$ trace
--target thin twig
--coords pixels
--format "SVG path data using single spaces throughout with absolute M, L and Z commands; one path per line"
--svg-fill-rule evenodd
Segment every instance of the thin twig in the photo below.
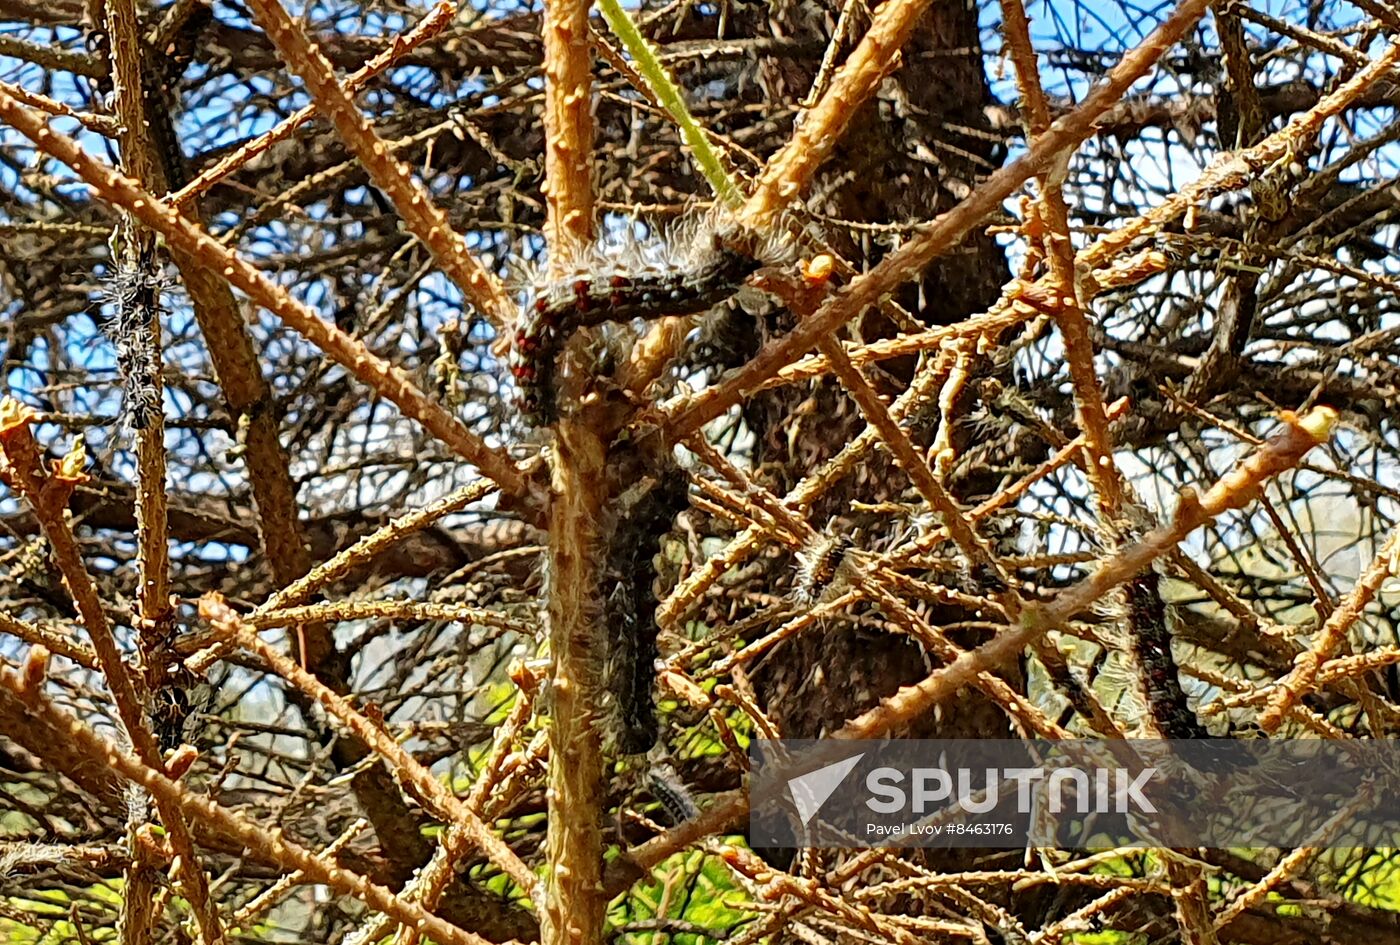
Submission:
M 331 121 L 338 133 L 364 167 L 377 187 L 390 199 L 408 230 L 427 247 L 440 267 L 478 311 L 501 330 L 509 324 L 510 300 L 499 280 L 468 251 L 462 237 L 454 231 L 446 215 L 423 186 L 415 182 L 408 167 L 393 156 L 389 148 L 355 104 L 352 93 L 341 85 L 325 55 L 277 0 L 250 0 L 249 6 L 288 67 L 303 80 L 319 111 Z
M 324 885 L 361 901 L 401 923 L 420 927 L 439 941 L 448 945 L 489 945 L 486 940 L 425 911 L 419 904 L 407 902 L 361 875 L 345 869 L 286 838 L 280 828 L 258 824 L 202 796 L 198 796 L 133 755 L 105 740 L 80 720 L 57 708 L 40 692 L 25 693 L 12 669 L 0 666 L 0 689 L 26 699 L 30 715 L 41 723 L 62 732 L 72 745 L 88 759 L 87 763 L 107 766 L 124 778 L 149 790 L 162 810 L 169 810 L 214 829 L 242 844 L 251 857 L 290 872 L 301 872 L 309 882 Z
M 31 431 L 32 412 L 7 396 L 0 403 L 0 480 L 25 499 L 33 510 L 90 637 L 128 739 L 140 757 L 143 769 L 164 770 L 160 747 L 150 730 L 135 682 L 127 666 L 66 514 L 68 501 L 75 487 L 87 479 L 83 469 L 86 459 L 80 444 L 50 470 L 45 470 Z M 208 895 L 208 880 L 195 853 L 189 827 L 180 808 L 157 797 L 157 807 L 167 833 L 179 859 L 181 885 L 194 910 L 207 945 L 223 942 L 223 933 L 213 904 Z
M 317 114 L 317 105 L 304 106 L 267 131 L 242 144 L 201 173 L 178 191 L 169 195 L 168 201 L 183 212 L 190 202 L 288 137 Z M 360 69 L 346 79 L 344 86 L 347 93 L 354 94 L 423 43 L 433 38 L 447 26 L 456 14 L 456 5 L 450 0 L 441 0 L 410 31 L 394 37 L 390 44 Z
M 912 686 L 908 686 L 856 719 L 850 721 L 832 737 L 852 739 L 876 737 L 952 695 L 978 673 L 999 666 L 1049 630 L 1056 629 L 1103 597 L 1105 593 L 1137 574 L 1195 530 L 1225 512 L 1246 506 L 1266 480 L 1294 466 L 1307 452 L 1325 440 L 1337 416 L 1330 409 L 1320 408 L 1302 417 L 1286 417 L 1284 430 L 1236 467 L 1199 498 L 1190 489 L 1182 493 L 1173 519 L 1107 558 L 1093 574 L 1058 594 L 1050 604 L 1027 606 L 1017 624 L 1000 633 L 996 638 Z
M 1095 124 L 1151 66 L 1201 17 L 1210 0 L 1184 0 L 1173 13 L 1098 82 L 1078 108 L 1054 122 L 1020 158 L 991 175 L 957 206 L 937 218 L 925 231 L 885 259 L 871 271 L 847 284 L 814 314 L 785 335 L 766 345 L 748 362 L 689 403 L 684 413 L 671 416 L 666 429 L 672 438 L 680 442 L 737 403 L 783 367 L 807 351 L 822 338 L 853 319 L 923 271 L 931 261 L 956 246 L 971 229 L 1001 207 L 1003 201 L 1032 176 L 1040 174 L 1094 132 Z M 837 91 L 835 82 L 828 98 Z
M 0 118 L 32 141 L 37 147 L 72 168 L 104 201 L 129 211 L 145 225 L 162 234 L 170 245 L 223 275 L 232 284 L 287 323 L 376 392 L 397 405 L 406 417 L 416 420 L 452 450 L 474 464 L 511 495 L 525 495 L 528 486 L 522 474 L 502 452 L 487 445 L 453 415 L 418 389 L 405 372 L 369 351 L 367 347 L 296 300 L 256 268 L 141 187 L 85 153 L 77 143 L 47 127 L 43 119 L 0 91 Z
M 333 692 L 308 672 L 258 636 L 252 627 L 241 619 L 216 594 L 201 599 L 201 614 L 226 637 L 255 655 L 273 671 L 320 704 L 352 733 L 383 758 L 400 781 L 408 785 L 445 820 L 465 827 L 481 851 L 525 890 L 533 892 L 538 880 L 515 853 L 425 767 L 382 729 L 353 708 L 343 697 Z
M 1266 706 L 1258 715 L 1258 724 L 1265 731 L 1271 733 L 1277 730 L 1287 709 L 1297 701 L 1313 684 L 1323 663 L 1332 656 L 1385 581 L 1400 568 L 1400 528 L 1395 528 L 1390 534 L 1348 595 L 1337 606 L 1317 633 L 1310 649 L 1299 655 L 1292 670 L 1278 682 Z

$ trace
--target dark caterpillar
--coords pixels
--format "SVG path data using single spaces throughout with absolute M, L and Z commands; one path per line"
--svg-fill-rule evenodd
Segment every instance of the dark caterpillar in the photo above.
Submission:
M 618 752 L 627 755 L 645 754 L 660 736 L 653 691 L 658 653 L 655 611 L 658 603 L 654 586 L 656 575 L 654 560 L 677 515 L 688 506 L 688 481 L 681 471 L 672 465 L 655 478 L 644 481 L 618 499 L 617 516 L 604 563 L 604 626 L 607 631 L 605 684 L 613 704 L 614 738 Z
M 674 769 L 668 764 L 659 764 L 650 768 L 647 773 L 647 782 L 652 794 L 668 813 L 675 827 L 697 817 L 700 811 Z
M 837 581 L 847 563 L 847 556 L 854 546 L 854 540 L 849 536 L 830 536 L 822 535 L 797 553 L 798 568 L 793 593 L 798 603 L 817 604 L 834 595 L 838 587 L 845 588 L 844 584 Z
M 555 397 L 555 361 L 565 342 L 575 331 L 596 325 L 703 313 L 734 295 L 752 274 L 780 253 L 775 245 L 763 244 L 750 253 L 733 248 L 739 241 L 736 227 L 718 227 L 708 218 L 696 224 L 679 227 L 673 234 L 647 241 L 613 239 L 596 244 L 571 263 L 565 275 L 536 285 L 522 307 L 515 327 L 510 366 L 519 393 L 518 406 L 527 425 L 544 426 L 557 420 Z
M 1158 575 L 1149 567 L 1131 580 L 1126 586 L 1130 634 L 1135 658 L 1142 672 L 1147 706 L 1162 736 L 1169 739 L 1204 739 L 1212 737 L 1190 708 L 1187 697 L 1179 682 L 1179 668 L 1172 653 L 1171 645 L 1172 637 L 1167 624 L 1166 608 L 1160 593 Z
M 102 328 L 116 349 L 116 358 L 123 389 L 122 421 L 132 431 L 144 430 L 159 416 L 162 408 L 162 385 L 160 375 L 160 355 L 156 340 L 163 312 L 160 297 L 168 282 L 152 258 L 144 257 L 136 263 L 119 263 L 103 287 L 103 300 L 113 306 L 110 316 L 103 321 Z

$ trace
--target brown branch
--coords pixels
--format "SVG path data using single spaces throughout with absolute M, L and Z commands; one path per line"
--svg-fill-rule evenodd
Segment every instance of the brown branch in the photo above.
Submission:
M 1260 903 L 1281 884 L 1291 879 L 1304 869 L 1339 833 L 1352 823 L 1360 812 L 1374 805 L 1374 784 L 1363 786 L 1352 800 L 1342 806 L 1313 832 L 1300 847 L 1281 857 L 1268 873 L 1233 899 L 1214 919 L 1214 928 L 1220 931 L 1247 911 Z
M 40 625 L 29 623 L 0 610 L 0 633 L 6 633 L 33 646 L 42 646 L 53 653 L 63 656 L 88 669 L 98 669 L 97 655 L 93 650 L 59 632 Z
M 103 75 L 107 72 L 107 64 L 97 57 L 60 48 L 52 44 L 42 44 L 31 43 L 10 35 L 0 35 L 0 55 L 34 63 L 53 71 L 65 71 L 92 78 Z
M 1077 265 L 1092 270 L 1097 269 L 1142 239 L 1185 214 L 1188 209 L 1201 206 L 1217 194 L 1248 185 L 1260 171 L 1291 153 L 1293 149 L 1316 135 L 1324 122 L 1349 107 L 1363 94 L 1382 82 L 1400 59 L 1400 43 L 1386 48 L 1382 54 L 1306 112 L 1291 121 L 1287 126 L 1248 149 L 1220 154 L 1198 178 L 1140 217 L 1125 221 L 1112 232 L 1078 254 Z
M 776 372 L 810 349 L 822 338 L 853 319 L 923 271 L 931 261 L 956 246 L 972 228 L 1000 208 L 1004 200 L 1032 176 L 1041 173 L 1094 132 L 1095 122 L 1200 18 L 1210 0 L 1185 0 L 1136 48 L 1132 49 L 1091 91 L 1079 107 L 1050 126 L 1019 159 L 994 173 L 953 209 L 939 216 L 927 229 L 866 274 L 847 284 L 814 314 L 789 333 L 767 345 L 749 362 L 689 402 L 683 412 L 671 415 L 666 428 L 673 439 L 680 442 L 751 393 Z
M 319 111 L 326 116 L 369 174 L 375 185 L 388 197 L 403 220 L 406 228 L 426 246 L 440 267 L 481 314 L 501 330 L 509 324 L 510 301 L 498 279 L 472 256 L 460 235 L 453 230 L 444 211 L 436 205 L 427 189 L 415 182 L 408 167 L 393 156 L 387 143 L 379 136 L 356 105 L 351 93 L 339 83 L 327 58 L 277 0 L 250 0 L 250 8 L 290 69 L 303 80 Z
M 148 393 L 139 389 L 145 378 L 127 377 L 127 399 L 154 397 L 156 404 L 128 405 L 129 410 L 140 411 L 144 421 L 136 431 L 136 503 L 138 644 L 143 675 L 142 695 L 148 704 L 167 684 L 173 623 L 169 581 L 169 539 L 165 480 L 166 468 L 163 390 Z M 104 5 L 115 111 L 120 124 L 118 135 L 123 173 L 139 183 L 159 190 L 164 176 L 153 155 L 142 63 L 143 43 L 133 0 L 108 0 Z M 141 854 L 136 835 L 147 828 L 144 817 L 133 810 L 126 827 L 133 860 L 126 872 L 119 927 L 123 945 L 141 945 L 151 937 L 157 917 L 154 912 L 154 874 Z M 155 267 L 155 237 L 127 212 L 112 243 L 114 265 L 142 279 Z M 217 945 L 225 939 L 222 924 L 209 897 L 207 879 L 196 861 L 192 865 L 200 880 L 183 882 L 204 945 Z M 162 337 L 158 286 L 135 290 L 151 297 L 145 324 L 130 325 L 128 330 L 145 334 L 146 358 L 132 369 L 160 377 Z M 117 303 L 139 309 L 134 299 Z
M 901 48 L 914 30 L 930 0 L 889 0 L 878 7 L 869 29 L 834 76 L 822 99 L 804 114 L 790 141 L 769 160 L 740 216 L 751 225 L 762 230 L 808 188 L 813 175 L 839 145 L 852 121 L 886 77 L 899 66 Z
M 138 551 L 138 609 L 141 621 L 140 636 L 147 672 L 160 676 L 160 668 L 149 663 L 170 632 L 168 524 L 166 511 L 164 425 L 163 411 L 160 406 L 144 411 L 146 421 L 137 432 L 136 497 L 136 532 Z M 164 176 L 153 157 L 142 68 L 142 39 L 133 0 L 108 0 L 104 5 L 112 61 L 111 70 L 115 108 L 120 124 L 121 170 L 138 185 L 158 188 Z M 155 237 L 128 213 L 125 217 L 113 264 L 133 270 L 154 266 Z M 136 327 L 147 334 L 157 372 L 161 356 L 161 328 L 158 302 L 152 306 L 150 323 Z M 137 396 L 135 391 L 127 390 L 127 397 Z
M 1039 223 L 1044 230 L 1038 234 L 1050 267 L 1050 285 L 1057 301 L 1052 313 L 1062 334 L 1074 391 L 1080 429 L 1084 431 L 1088 452 L 1087 474 L 1096 491 L 1104 527 L 1115 533 L 1124 498 L 1120 475 L 1113 458 L 1111 438 L 1094 360 L 1094 352 L 1076 272 L 1068 209 L 1063 192 L 1064 174 L 1068 168 L 1067 159 L 1039 177 L 1042 195 L 1037 207 Z M 1001 0 L 1003 31 L 1016 71 L 1018 85 L 1028 110 L 1032 140 L 1050 127 L 1049 107 L 1041 85 L 1035 53 L 1031 43 L 1029 23 L 1021 0 Z
M 1245 506 L 1266 479 L 1295 465 L 1307 451 L 1321 443 L 1336 416 L 1329 410 L 1322 408 L 1300 418 L 1286 418 L 1286 429 L 1225 475 L 1202 498 L 1183 492 L 1175 518 L 1134 545 L 1123 549 L 1105 561 L 1093 575 L 1063 592 L 1048 605 L 1030 606 L 1023 611 L 1018 625 L 934 672 L 922 682 L 905 687 L 873 709 L 852 720 L 830 737 L 846 739 L 879 738 L 955 694 L 982 673 L 992 671 L 1046 632 L 1077 615 L 1113 587 L 1137 573 L 1195 529 L 1227 511 Z M 666 857 L 710 835 L 733 828 L 749 813 L 747 793 L 740 791 L 720 797 L 697 818 L 629 850 L 625 862 L 616 866 L 607 879 L 609 892 L 619 892 Z
M 452 824 L 444 833 L 431 859 L 399 893 L 404 900 L 421 902 L 428 909 L 435 908 L 449 882 L 454 878 L 459 864 L 475 846 L 469 832 L 462 825 Z M 529 676 L 527 681 L 518 692 L 517 698 L 508 718 L 496 729 L 491 750 L 481 766 L 477 779 L 465 803 L 470 811 L 481 813 L 493 789 L 499 786 L 501 769 L 521 728 L 528 720 L 534 706 L 533 694 L 540 680 Z M 389 932 L 389 922 L 381 916 L 376 918 L 342 940 L 343 945 L 366 945 L 384 937 Z M 412 945 L 417 939 L 417 930 L 401 927 L 396 945 Z
M 347 575 L 355 569 L 371 561 L 390 547 L 440 519 L 492 494 L 497 488 L 496 483 L 486 480 L 477 480 L 452 492 L 421 509 L 406 513 L 361 539 L 269 597 L 258 609 L 259 614 L 300 604 L 319 590 Z
M 765 536 L 765 529 L 751 525 L 719 552 L 708 557 L 703 564 L 677 586 L 657 609 L 657 619 L 662 627 L 675 627 L 696 603 L 721 577 L 757 551 Z M 782 505 L 801 511 L 808 508 L 858 465 L 879 442 L 875 429 L 867 426 L 840 454 L 806 477 L 783 498 Z M 917 374 L 906 390 L 900 394 L 890 411 L 897 420 L 904 417 L 934 396 L 946 372 L 939 359 L 931 358 Z
M 1184 490 L 1173 520 L 1107 558 L 1093 574 L 1057 595 L 1050 604 L 1027 606 L 1017 624 L 1000 633 L 997 637 L 914 685 L 908 686 L 856 719 L 849 721 L 833 738 L 873 738 L 926 711 L 964 686 L 979 672 L 999 666 L 1049 630 L 1056 629 L 1172 549 L 1191 532 L 1229 510 L 1241 508 L 1250 502 L 1267 479 L 1294 466 L 1307 452 L 1324 441 L 1337 415 L 1327 408 L 1319 408 L 1302 417 L 1286 416 L 1284 430 L 1219 480 L 1203 497 Z
M 64 730 L 45 723 L 30 714 L 27 705 L 6 688 L 0 686 L 0 731 L 4 732 L 5 739 L 17 745 L 32 757 L 34 764 L 61 774 L 66 781 L 94 799 L 98 808 L 120 809 L 127 785 L 119 776 L 106 767 L 94 765 L 89 758 L 68 741 Z M 64 788 L 70 792 L 74 789 L 65 782 Z M 129 858 L 129 853 L 123 852 L 123 861 Z M 8 749 L 5 754 L 14 757 Z
M 1400 566 L 1400 528 L 1393 530 L 1346 598 L 1340 602 L 1317 633 L 1311 648 L 1298 655 L 1294 666 L 1286 676 L 1278 682 L 1266 706 L 1259 714 L 1258 723 L 1264 731 L 1271 733 L 1279 727 L 1287 710 L 1312 686 L 1324 661 L 1332 656 L 1369 603 L 1374 599 L 1381 586 Z
M 279 437 L 279 423 L 270 387 L 263 375 L 245 321 L 228 282 L 218 272 L 177 249 L 172 254 L 179 269 L 207 347 L 229 412 L 235 419 L 254 502 L 259 540 L 267 555 L 273 581 L 285 583 L 303 575 L 311 566 L 287 456 Z M 128 104 L 123 129 L 140 128 L 142 132 L 123 139 L 123 151 L 139 162 L 140 173 L 130 175 L 152 192 L 167 192 L 182 169 L 170 166 L 168 152 L 154 145 L 152 131 L 159 128 L 171 140 L 175 134 L 172 118 L 164 110 L 164 97 L 132 84 L 140 104 Z M 323 626 L 298 627 L 299 655 L 314 672 L 322 673 L 334 654 L 334 643 Z M 139 39 L 134 34 L 115 44 L 117 49 L 135 49 Z M 126 70 L 114 59 L 114 77 Z
M 602 942 L 607 899 L 602 892 L 603 846 L 601 832 L 605 800 L 605 772 L 601 736 L 599 651 L 599 573 L 596 549 L 606 487 L 606 451 L 597 410 L 584 409 L 575 414 L 566 413 L 556 426 L 548 520 L 547 602 L 552 666 L 548 787 L 549 813 L 545 846 L 547 877 L 541 915 L 541 945 L 598 945 Z M 546 239 L 554 268 L 592 239 L 594 223 L 592 89 L 587 0 L 546 0 L 542 22 L 545 84 Z M 570 376 L 566 396 L 577 397 L 580 378 Z
M 257 629 L 292 626 L 310 622 L 333 622 L 371 618 L 398 620 L 420 620 L 453 621 L 471 625 L 491 626 L 529 636 L 535 631 L 533 624 L 494 609 L 473 607 L 464 605 L 404 600 L 354 600 L 350 601 L 330 601 L 311 605 L 257 611 L 247 621 Z
M 382 729 L 353 708 L 345 698 L 333 692 L 308 672 L 260 638 L 249 624 L 245 622 L 217 595 L 207 595 L 200 603 L 201 614 L 226 638 L 254 654 L 273 671 L 318 703 L 354 735 L 382 757 L 400 782 L 412 787 L 416 795 L 447 821 L 464 827 L 478 846 L 492 861 L 525 890 L 533 891 L 539 881 L 514 852 L 425 767 Z
M 511 495 L 525 495 L 527 487 L 523 475 L 501 451 L 489 447 L 447 410 L 421 392 L 404 372 L 368 350 L 365 346 L 294 299 L 249 262 L 229 250 L 183 216 L 139 186 L 86 154 L 75 141 L 48 128 L 43 119 L 0 91 L 0 118 L 31 140 L 41 150 L 72 168 L 104 201 L 129 211 L 147 226 L 163 235 L 170 246 L 215 271 L 292 327 L 379 394 L 397 405 L 404 415 L 421 423 L 430 433 L 497 482 Z
M 61 734 L 88 763 L 109 767 L 122 777 L 149 790 L 161 809 L 176 812 L 174 822 L 181 823 L 183 816 L 226 835 L 241 843 L 249 856 L 277 866 L 287 872 L 301 871 L 309 882 L 321 884 L 355 898 L 405 924 L 419 927 L 446 945 L 489 945 L 486 940 L 434 916 L 415 903 L 408 903 L 359 874 L 353 873 L 286 839 L 281 828 L 263 826 L 202 796 L 197 796 L 140 759 L 102 738 L 85 724 L 54 705 L 38 691 L 25 692 L 16 674 L 8 667 L 0 668 L 0 692 L 24 700 L 31 720 Z M 167 832 L 172 821 L 166 821 Z
M 114 136 L 118 129 L 118 122 L 110 117 L 75 110 L 66 104 L 41 94 L 7 82 L 0 82 L 0 89 L 24 104 L 52 115 L 72 118 L 78 121 L 88 130 L 107 136 Z
M 888 0 L 880 6 L 868 31 L 832 80 L 819 102 L 805 113 L 786 145 L 766 163 L 751 195 L 737 216 L 759 232 L 772 228 L 776 217 L 806 191 L 814 174 L 841 142 L 853 119 L 886 77 L 898 66 L 901 49 L 929 4 L 929 0 Z M 668 363 L 684 338 L 686 321 L 668 319 L 654 327 L 637 347 L 625 383 L 630 389 L 641 390 Z M 683 441 L 699 428 L 698 424 L 674 438 Z
M 203 171 L 193 180 L 167 198 L 174 207 L 184 211 L 190 202 L 282 141 L 286 140 L 317 113 L 317 106 L 313 104 L 303 107 L 267 131 L 240 145 Z M 401 60 L 411 51 L 439 34 L 451 22 L 457 7 L 449 0 L 441 0 L 410 31 L 394 37 L 391 43 L 345 81 L 345 93 L 352 95 Z
M 0 403 L 0 479 L 30 504 L 50 545 L 50 549 L 89 634 L 128 739 L 140 757 L 142 769 L 164 770 L 160 749 L 148 725 L 136 684 L 123 658 L 114 633 L 65 515 L 67 502 L 77 484 L 84 480 L 83 466 L 86 460 L 80 446 L 46 472 L 30 428 L 32 412 L 7 396 Z M 188 825 L 180 808 L 157 797 L 157 807 L 167 834 L 179 857 L 179 877 L 182 888 L 196 913 L 206 945 L 222 943 L 224 934 L 208 892 L 208 880 L 196 856 Z
M 999 301 L 985 313 L 975 314 L 955 324 L 931 328 L 925 331 L 882 339 L 864 344 L 847 343 L 843 345 L 852 364 L 861 366 L 938 349 L 960 340 L 997 335 L 1040 315 L 1049 314 L 1055 302 L 1049 287 L 1041 282 L 1030 283 L 1019 279 L 1007 284 Z M 784 367 L 759 386 L 761 390 L 820 377 L 831 373 L 831 365 L 824 355 L 817 354 L 797 361 Z M 679 400 L 671 409 L 678 410 L 686 405 Z
M 994 579 L 1007 588 L 1002 603 L 1012 615 L 1019 611 L 1022 602 L 1009 576 L 996 560 L 986 542 L 975 532 L 962 510 L 943 486 L 862 374 L 846 357 L 844 349 L 836 339 L 824 335 L 817 343 L 845 389 L 857 403 L 863 414 L 920 494 L 939 515 L 944 527 L 972 565 L 986 567 Z
M 545 849 L 548 875 L 541 925 L 541 945 L 600 945 L 608 897 L 602 894 L 603 843 L 601 829 L 606 800 L 599 648 L 603 647 L 597 547 L 606 489 L 606 447 L 593 426 L 592 410 L 578 417 L 561 419 L 556 428 L 550 508 L 547 574 L 549 635 L 552 669 L 550 717 L 549 816 Z

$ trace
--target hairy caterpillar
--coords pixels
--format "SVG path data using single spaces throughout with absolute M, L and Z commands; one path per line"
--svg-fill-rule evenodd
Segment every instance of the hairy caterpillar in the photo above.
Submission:
M 151 260 L 144 259 L 138 264 L 118 264 L 107 280 L 103 292 L 103 300 L 113 306 L 112 314 L 102 323 L 103 330 L 114 345 L 123 389 L 122 417 L 124 424 L 133 430 L 144 430 L 162 410 L 159 350 L 153 332 L 158 331 L 161 312 L 160 293 L 169 283 Z
M 656 660 L 658 656 L 654 559 L 664 536 L 671 530 L 676 517 L 688 504 L 687 478 L 670 462 L 658 475 L 641 480 L 617 499 L 615 520 L 604 563 L 604 624 L 608 632 L 604 679 L 613 709 L 616 747 L 621 754 L 632 755 L 648 752 L 660 737 L 653 692 Z
M 197 727 L 194 723 L 197 716 L 211 709 L 216 695 L 216 688 L 178 662 L 171 662 L 160 685 L 152 689 L 149 710 L 152 729 L 162 749 L 168 751 L 177 747 L 189 738 Z
M 1179 680 L 1179 669 L 1171 650 L 1171 634 L 1168 627 L 1165 605 L 1160 593 L 1158 575 L 1149 567 L 1129 581 L 1125 589 L 1133 653 L 1142 673 L 1147 706 L 1163 737 L 1171 739 L 1202 739 L 1211 737 L 1190 707 Z
M 656 800 L 666 809 L 672 820 L 673 825 L 677 826 L 698 816 L 699 809 L 683 784 L 674 768 L 667 764 L 659 764 L 651 767 L 647 773 L 647 784 Z
M 800 603 L 816 604 L 833 597 L 848 586 L 849 571 L 852 566 L 849 556 L 854 546 L 853 538 L 846 536 L 820 536 L 797 552 L 797 573 L 792 596 Z
M 615 231 L 566 261 L 551 278 L 529 278 L 512 337 L 510 369 L 518 390 L 518 405 L 527 424 L 541 426 L 557 420 L 555 400 L 555 359 L 572 332 L 597 325 L 702 313 L 736 294 L 750 276 L 764 266 L 785 259 L 788 251 L 784 240 L 755 237 L 731 221 L 711 213 L 639 239 L 630 228 Z

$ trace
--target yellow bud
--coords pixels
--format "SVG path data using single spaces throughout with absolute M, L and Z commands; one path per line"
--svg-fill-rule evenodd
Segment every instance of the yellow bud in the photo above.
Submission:
M 88 478 L 85 472 L 86 459 L 84 438 L 80 435 L 74 442 L 72 447 L 57 465 L 55 469 L 55 475 L 60 479 L 75 483 L 85 482 Z
M 33 421 L 35 414 L 30 407 L 11 397 L 7 396 L 0 400 L 0 434 L 18 427 L 27 425 Z
M 1314 408 L 1303 415 L 1292 420 L 1292 424 L 1301 430 L 1314 440 L 1320 443 L 1325 442 L 1329 437 L 1339 418 L 1337 411 L 1327 406 L 1320 406 Z

